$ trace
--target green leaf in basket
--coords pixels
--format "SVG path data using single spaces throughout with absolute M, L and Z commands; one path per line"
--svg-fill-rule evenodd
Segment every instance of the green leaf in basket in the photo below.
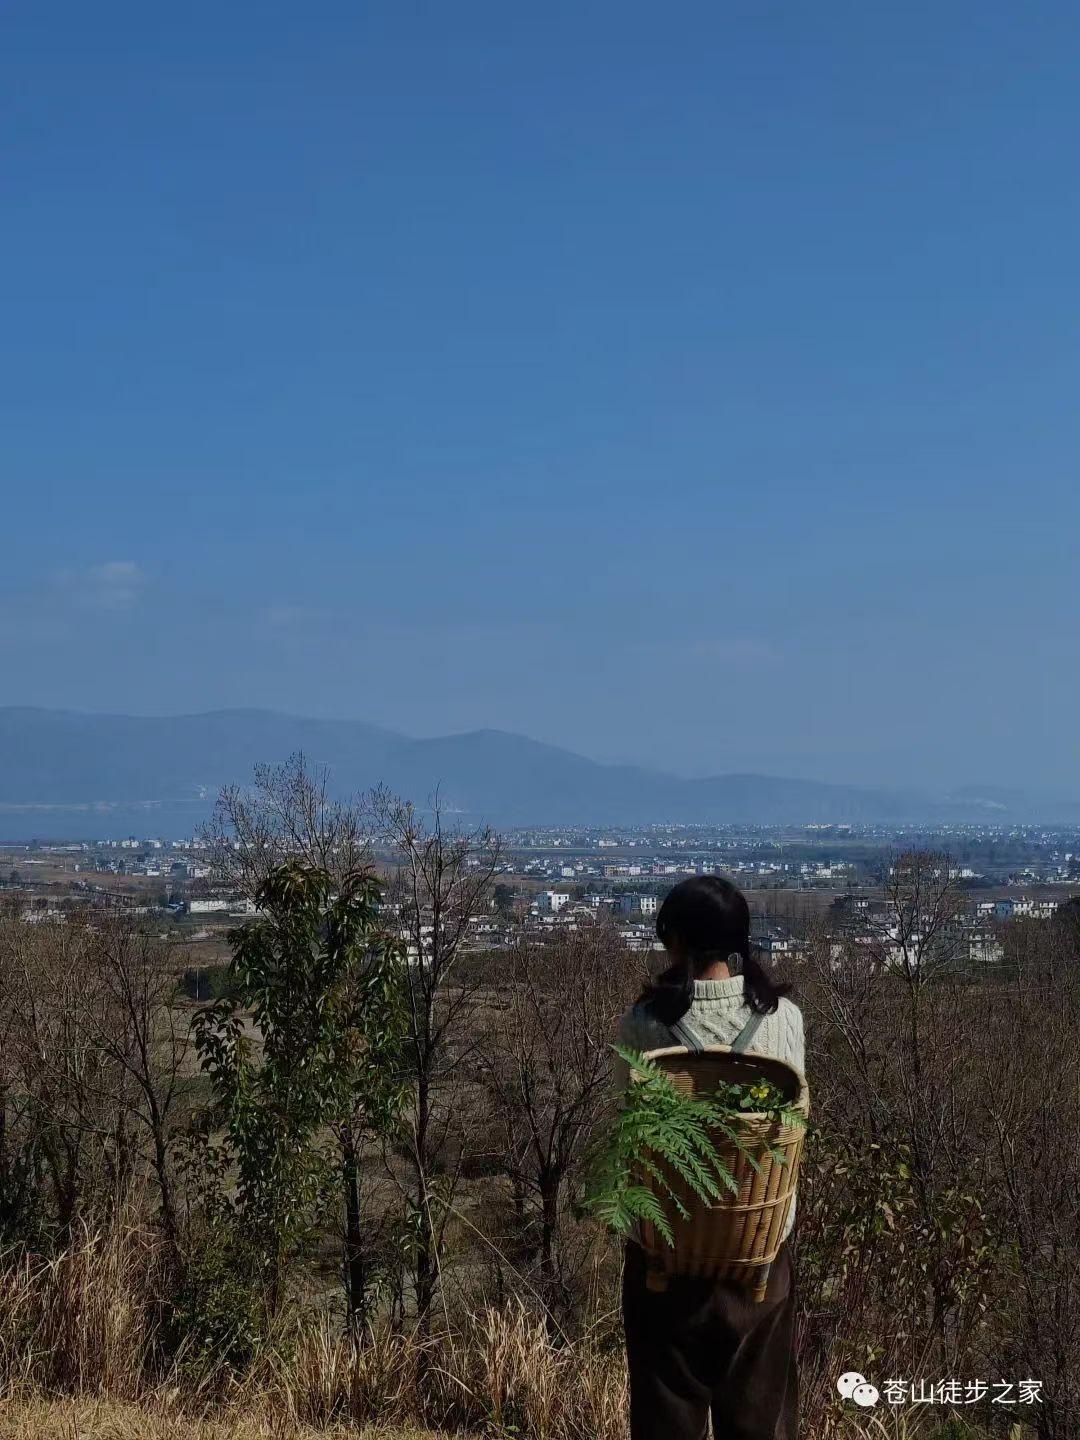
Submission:
M 722 1085 L 706 1096 L 684 1094 L 665 1070 L 641 1053 L 617 1045 L 612 1048 L 628 1066 L 631 1078 L 611 1131 L 592 1156 L 580 1209 L 592 1214 L 616 1234 L 628 1235 L 638 1220 L 649 1220 L 670 1246 L 675 1242 L 665 1201 L 684 1221 L 690 1216 L 683 1198 L 672 1186 L 674 1176 L 703 1204 L 722 1200 L 724 1190 L 737 1195 L 740 1186 L 726 1160 L 716 1147 L 717 1136 L 738 1152 L 757 1173 L 761 1173 L 761 1161 L 748 1146 L 737 1124 L 746 1113 L 764 1114 L 778 1124 L 805 1125 L 805 1118 L 792 1108 L 778 1087 L 761 1078 Z M 767 1144 L 765 1153 L 785 1164 L 783 1155 Z

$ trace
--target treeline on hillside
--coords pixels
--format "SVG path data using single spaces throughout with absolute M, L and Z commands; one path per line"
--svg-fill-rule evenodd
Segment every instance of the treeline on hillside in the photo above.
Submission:
M 490 906 L 499 856 L 497 836 L 459 831 L 380 791 L 359 810 L 329 800 L 322 783 L 299 763 L 258 774 L 254 792 L 226 792 L 220 812 L 220 860 L 259 903 L 263 918 L 235 932 L 233 965 L 206 999 L 185 995 L 174 951 L 129 928 L 0 924 L 0 1386 L 137 1394 L 167 1386 L 205 1402 L 249 1385 L 284 1413 L 313 1421 L 405 1419 L 547 1436 L 618 1436 L 626 1420 L 617 1315 L 619 1248 L 579 1208 L 586 1167 L 611 1113 L 611 1036 L 643 981 L 643 965 L 605 925 L 478 957 L 464 949 L 472 918 Z M 1055 921 L 1005 927 L 1003 960 L 974 972 L 951 943 L 959 899 L 950 867 L 940 856 L 900 856 L 883 880 L 877 930 L 856 932 L 836 919 L 808 929 L 790 974 L 806 1018 L 813 1121 L 800 1185 L 796 1259 L 806 1434 L 825 1439 L 847 1423 L 835 1392 L 836 1375 L 857 1368 L 883 1388 L 887 1381 L 1041 1381 L 1038 1404 L 957 1406 L 971 1434 L 1005 1433 L 1021 1420 L 1042 1440 L 1067 1440 L 1080 1428 L 1080 1074 L 1080 925 L 1069 906 Z M 378 880 L 367 865 L 373 830 L 398 863 Z

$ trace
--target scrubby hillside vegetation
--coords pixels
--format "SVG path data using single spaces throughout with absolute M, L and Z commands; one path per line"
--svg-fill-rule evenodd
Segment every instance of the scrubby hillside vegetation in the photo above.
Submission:
M 239 847 L 220 854 L 264 912 L 235 935 L 231 984 L 206 1006 L 184 994 L 182 957 L 128 926 L 0 922 L 0 1388 L 7 1401 L 0 1435 L 278 1436 L 376 1425 L 387 1440 L 423 1429 L 512 1434 L 527 1440 L 613 1440 L 626 1432 L 625 1385 L 618 1316 L 619 1247 L 580 1211 L 581 1184 L 611 1101 L 611 1041 L 619 1014 L 641 988 L 644 967 L 603 924 L 493 953 L 465 949 L 470 917 L 491 903 L 498 838 L 452 831 L 381 793 L 363 816 L 333 804 L 300 772 L 276 795 L 232 796 L 225 813 Z M 844 1434 L 1036 1435 L 1041 1440 L 1073 1440 L 1080 1430 L 1080 919 L 1068 905 L 1051 921 L 1005 925 L 1000 959 L 976 967 L 952 944 L 955 884 L 942 856 L 900 856 L 883 884 L 879 933 L 856 932 L 841 913 L 807 929 L 789 968 L 807 1023 L 813 1122 L 800 1190 L 797 1248 L 805 1435 L 821 1440 Z M 835 1377 L 855 1368 L 875 1381 L 1041 1381 L 1037 1402 L 886 1404 L 869 1417 L 841 1404 Z M 375 876 L 367 863 L 372 825 L 395 862 Z

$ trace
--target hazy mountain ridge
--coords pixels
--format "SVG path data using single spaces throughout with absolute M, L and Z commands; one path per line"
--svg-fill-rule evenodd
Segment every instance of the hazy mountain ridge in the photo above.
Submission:
M 437 788 L 447 809 L 497 824 L 776 823 L 1002 818 L 1022 813 L 1023 799 L 991 786 L 946 797 L 740 773 L 692 781 L 636 766 L 601 764 L 566 750 L 506 732 L 489 729 L 430 739 L 413 739 L 364 722 L 306 719 L 263 710 L 228 710 L 174 717 L 139 717 L 11 707 L 0 709 L 0 838 L 25 838 L 29 835 L 109 836 L 130 831 L 187 834 L 206 817 L 222 784 L 249 781 L 254 763 L 277 763 L 301 749 L 312 764 L 328 766 L 335 792 L 351 795 L 380 781 L 423 805 Z M 1061 804 L 1058 818 L 1067 819 L 1077 807 Z

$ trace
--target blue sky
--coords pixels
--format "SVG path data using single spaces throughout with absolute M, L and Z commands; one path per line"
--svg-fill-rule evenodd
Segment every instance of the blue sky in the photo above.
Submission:
M 190 3 L 184 6 L 8 0 L 0 20 L 4 227 L 0 353 L 0 702 L 159 714 L 240 704 L 367 719 L 420 735 L 489 726 L 692 774 L 740 769 L 882 783 L 1010 783 L 1080 794 L 1076 586 L 1080 205 L 1076 165 L 1080 12 L 1071 4 L 657 3 Z

